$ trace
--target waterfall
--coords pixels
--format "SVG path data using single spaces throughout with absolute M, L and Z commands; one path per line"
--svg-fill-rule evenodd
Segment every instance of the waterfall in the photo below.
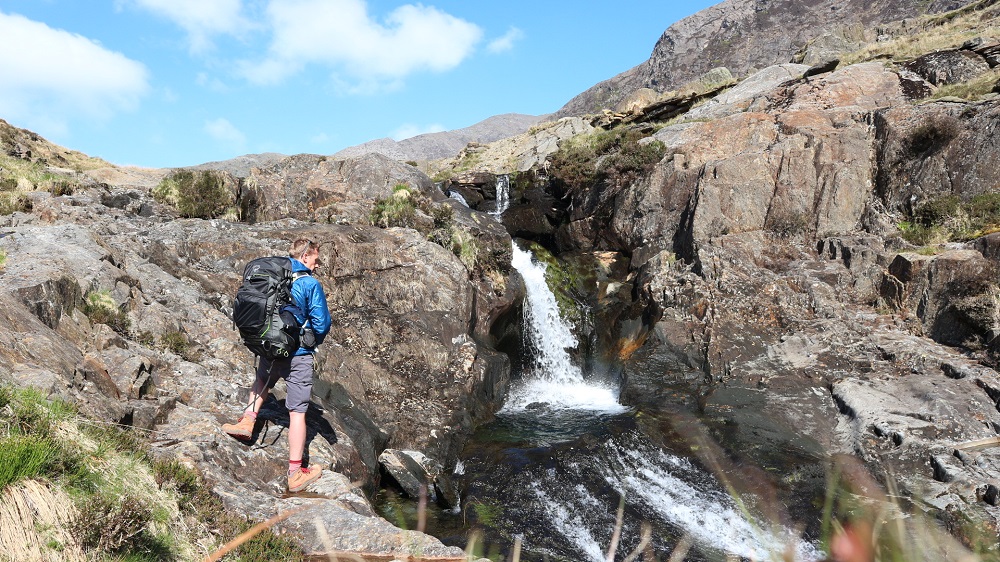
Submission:
M 501 174 L 496 177 L 496 209 L 492 214 L 498 217 L 502 215 L 510 206 L 510 178 L 508 174 Z
M 467 446 L 463 463 L 454 470 L 467 482 L 470 497 L 504 506 L 493 525 L 519 537 L 533 561 L 545 556 L 585 562 L 604 562 L 616 520 L 616 504 L 625 501 L 618 561 L 638 544 L 644 523 L 652 524 L 656 554 L 662 559 L 685 536 L 692 542 L 689 560 L 720 560 L 725 559 L 778 560 L 793 551 L 796 561 L 813 562 L 823 558 L 817 547 L 786 528 L 763 517 L 751 504 L 734 499 L 712 473 L 690 456 L 692 443 L 676 442 L 661 433 L 664 421 L 648 417 L 641 423 L 638 413 L 618 404 L 618 388 L 600 382 L 574 362 L 577 338 L 560 313 L 556 298 L 546 282 L 546 265 L 515 244 L 512 265 L 524 279 L 526 295 L 523 307 L 526 362 L 497 418 Z
M 545 405 L 557 409 L 570 409 L 593 410 L 611 413 L 626 411 L 617 401 L 617 389 L 605 384 L 586 380 L 579 366 L 575 364 L 570 353 L 578 344 L 569 324 L 561 317 L 556 297 L 548 287 L 545 276 L 546 265 L 532 261 L 531 253 L 520 248 L 514 244 L 512 265 L 523 277 L 527 293 L 524 307 L 526 342 L 534 352 L 533 363 L 522 376 L 521 384 L 513 388 L 503 409 L 509 412 L 523 411 L 530 406 Z
M 465 199 L 459 192 L 455 191 L 448 191 L 448 197 L 456 200 L 460 203 L 467 208 L 469 208 L 469 204 Z

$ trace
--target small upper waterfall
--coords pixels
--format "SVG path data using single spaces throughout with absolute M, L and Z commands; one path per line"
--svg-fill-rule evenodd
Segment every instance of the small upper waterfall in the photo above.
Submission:
M 449 198 L 454 199 L 460 202 L 464 206 L 468 208 L 469 206 L 468 202 L 465 199 L 459 192 L 453 190 L 448 193 Z
M 533 351 L 533 363 L 518 385 L 513 388 L 504 407 L 504 411 L 521 411 L 532 405 L 543 404 L 559 409 L 575 409 L 620 412 L 626 409 L 617 402 L 617 390 L 610 385 L 586 381 L 580 368 L 576 365 L 570 353 L 578 344 L 570 327 L 561 316 L 555 296 L 548 287 L 545 276 L 546 265 L 532 261 L 532 254 L 514 244 L 512 265 L 522 276 L 525 282 L 527 295 L 525 305 L 525 331 L 527 343 Z
M 498 217 L 502 215 L 510 206 L 510 176 L 507 174 L 501 174 L 496 177 L 496 209 L 492 214 Z

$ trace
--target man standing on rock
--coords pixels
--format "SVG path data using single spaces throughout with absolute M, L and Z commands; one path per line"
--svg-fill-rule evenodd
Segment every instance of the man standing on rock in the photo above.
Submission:
M 298 320 L 310 329 L 303 334 L 299 348 L 292 357 L 270 360 L 261 356 L 256 373 L 256 379 L 250 394 L 250 399 L 239 421 L 234 424 L 225 424 L 221 427 L 227 434 L 241 440 L 249 440 L 252 436 L 257 414 L 271 389 L 280 378 L 286 379 L 286 405 L 290 418 L 288 435 L 289 449 L 288 490 L 296 493 L 320 477 L 322 469 L 318 467 L 302 467 L 302 460 L 306 437 L 306 427 L 305 418 L 311 396 L 315 347 L 321 343 L 331 327 L 331 319 L 325 295 L 321 285 L 310 273 L 320 264 L 319 244 L 307 239 L 299 239 L 294 241 L 289 250 L 289 257 L 295 277 L 291 287 L 291 297 L 304 316 Z

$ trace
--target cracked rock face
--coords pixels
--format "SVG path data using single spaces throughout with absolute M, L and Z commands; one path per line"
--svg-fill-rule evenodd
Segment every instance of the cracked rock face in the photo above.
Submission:
M 622 401 L 649 409 L 673 411 L 678 400 L 695 410 L 717 412 L 737 441 L 754 445 L 732 453 L 753 462 L 767 446 L 791 448 L 815 459 L 846 453 L 859 457 L 881 482 L 895 481 L 904 495 L 933 498 L 933 509 L 946 522 L 959 512 L 996 531 L 1000 517 L 994 492 L 1000 473 L 1000 447 L 961 449 L 962 444 L 995 437 L 1000 432 L 995 339 L 1000 318 L 996 297 L 997 253 L 993 237 L 949 245 L 934 255 L 914 253 L 898 236 L 898 217 L 923 201 L 952 194 L 965 198 L 991 190 L 997 181 L 996 100 L 973 103 L 937 102 L 914 105 L 908 100 L 914 77 L 878 64 L 856 64 L 806 78 L 789 77 L 789 67 L 765 69 L 759 77 L 693 110 L 699 119 L 662 128 L 654 136 L 666 145 L 665 156 L 649 176 L 621 189 L 582 193 L 559 237 L 572 249 L 599 240 L 600 249 L 631 255 L 628 274 L 638 305 L 617 322 L 632 327 L 630 353 L 624 353 Z M 597 217 L 611 208 L 611 222 Z
M 499 408 L 509 382 L 509 360 L 483 344 L 495 320 L 519 298 L 517 282 L 500 295 L 477 277 L 452 253 L 412 230 L 310 223 L 290 219 L 249 225 L 218 220 L 178 219 L 140 187 L 125 188 L 95 187 L 62 198 L 34 192 L 35 212 L 4 217 L 0 245 L 8 259 L 0 271 L 0 312 L 8 326 L 0 336 L 0 378 L 74 401 L 84 414 L 150 431 L 154 456 L 179 460 L 199 471 L 231 510 L 261 518 L 303 507 L 282 523 L 311 554 L 354 551 L 372 555 L 405 557 L 418 551 L 452 557 L 463 553 L 419 532 L 399 530 L 375 515 L 364 493 L 379 485 L 379 454 L 389 446 L 422 452 L 433 466 L 450 467 L 473 428 Z M 220 431 L 220 424 L 236 420 L 245 403 L 253 376 L 253 359 L 234 331 L 228 314 L 244 263 L 257 256 L 284 254 L 291 241 L 302 236 L 321 242 L 324 267 L 314 272 L 327 294 L 333 317 L 332 331 L 319 349 L 313 398 L 308 414 L 307 462 L 326 471 L 307 498 L 284 498 L 288 419 L 281 382 L 263 408 L 250 443 L 239 442 Z M 366 216 L 374 195 L 367 188 L 392 190 L 360 171 L 380 168 L 370 155 L 361 162 L 330 163 L 331 169 L 355 173 L 329 192 L 345 198 L 336 211 Z M 484 224 L 475 231 L 495 245 L 511 241 L 500 226 L 491 229 Z M 104 303 L 103 324 L 84 313 L 89 302 Z M 306 205 L 295 196 L 273 207 Z M 322 186 L 301 196 L 316 201 Z M 422 174 L 420 189 L 435 189 Z

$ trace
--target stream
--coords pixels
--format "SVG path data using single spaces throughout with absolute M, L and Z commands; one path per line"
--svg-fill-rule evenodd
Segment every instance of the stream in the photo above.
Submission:
M 426 530 L 447 544 L 465 547 L 471 541 L 477 542 L 476 553 L 494 560 L 510 560 L 514 541 L 521 541 L 520 561 L 560 560 L 598 562 L 606 560 L 617 528 L 621 528 L 614 559 L 666 560 L 676 553 L 684 560 L 769 560 L 792 550 L 795 560 L 808 561 L 823 558 L 814 544 L 786 526 L 770 523 L 755 507 L 735 499 L 694 453 L 691 442 L 664 427 L 676 423 L 663 415 L 634 410 L 619 404 L 617 382 L 583 371 L 571 354 L 578 344 L 569 325 L 561 318 L 556 300 L 545 280 L 545 266 L 515 244 L 513 264 L 525 280 L 527 294 L 524 310 L 525 355 L 506 402 L 495 421 L 480 428 L 465 449 L 455 475 L 464 488 L 461 507 L 453 511 L 432 508 Z M 378 504 L 383 517 L 403 526 L 417 519 L 413 503 L 385 491 Z M 801 459 L 787 459 L 789 465 Z

